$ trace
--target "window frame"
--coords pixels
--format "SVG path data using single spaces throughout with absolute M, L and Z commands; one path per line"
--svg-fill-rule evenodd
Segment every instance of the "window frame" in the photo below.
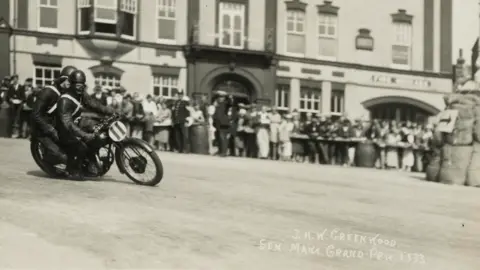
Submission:
M 173 0 L 174 2 L 172 6 L 167 6 L 162 3 L 166 0 L 155 0 L 156 2 L 156 12 L 155 17 L 156 19 L 155 24 L 156 22 L 155 40 L 159 43 L 166 44 L 170 44 L 174 45 L 177 44 L 177 36 L 178 38 L 177 31 L 178 23 L 177 19 L 178 15 L 177 10 L 177 0 Z M 175 35 L 173 39 L 161 38 L 159 36 L 159 20 L 170 20 L 175 22 L 174 27 L 174 31 Z M 164 7 L 167 14 L 172 8 L 174 12 L 174 17 L 163 16 L 159 16 L 159 13 L 161 9 L 161 7 Z
M 32 76 L 35 87 L 38 87 L 37 82 L 39 79 L 36 75 L 37 69 L 42 69 L 42 74 L 45 75 L 45 70 L 51 70 L 52 77 L 47 80 L 46 79 L 44 75 L 41 79 L 43 83 L 44 84 L 40 86 L 42 87 L 47 86 L 46 81 L 51 81 L 51 83 L 53 83 L 56 77 L 55 75 L 55 71 L 57 71 L 59 75 L 61 71 L 61 67 L 60 66 L 42 65 L 41 64 L 37 65 L 34 64 L 33 67 L 34 66 L 33 76 Z
M 82 17 L 81 15 L 82 9 L 90 9 L 90 11 L 93 7 L 90 0 L 77 0 L 77 18 L 77 32 L 82 35 L 90 33 L 91 29 L 81 31 L 82 22 Z M 90 24 L 93 22 L 89 21 Z
M 133 15 L 133 34 L 132 36 L 125 34 L 121 33 L 123 29 L 120 29 L 120 35 L 122 38 L 129 39 L 136 39 L 137 34 L 137 30 L 138 10 L 138 0 L 120 0 L 120 6 L 119 11 L 124 13 L 128 13 Z M 129 5 L 126 2 L 128 1 L 132 1 L 134 3 Z M 132 8 L 135 10 L 128 10 L 128 8 Z M 125 19 L 124 22 L 125 24 Z
M 336 61 L 338 57 L 338 36 L 339 38 L 338 32 L 339 26 L 338 19 L 338 15 L 322 13 L 317 14 L 317 29 L 316 27 L 317 35 L 317 53 L 316 51 L 317 58 L 327 60 Z M 333 41 L 335 48 L 335 56 L 331 56 L 325 55 L 320 54 L 320 44 L 322 39 L 327 40 Z M 328 28 L 333 26 L 335 31 L 333 35 L 328 35 Z M 323 34 L 320 34 L 320 26 L 322 25 L 326 28 L 327 33 Z M 322 19 L 323 17 L 326 23 L 322 23 Z
M 321 113 L 322 109 L 322 102 L 321 89 L 319 89 L 311 87 L 302 86 L 300 89 L 300 93 L 298 110 L 299 112 L 308 113 L 308 112 L 315 113 Z M 312 104 L 312 109 L 302 108 L 301 105 L 302 101 L 304 101 L 306 106 L 307 102 Z M 311 91 L 312 93 L 312 97 L 303 97 L 303 95 L 305 91 Z M 314 109 L 315 105 L 313 104 L 318 103 L 318 109 Z M 317 97 L 316 99 L 313 97 Z
M 330 113 L 342 114 L 345 113 L 345 91 L 343 90 L 332 90 L 330 98 Z M 340 106 L 339 110 L 335 110 L 335 108 L 338 102 L 337 98 L 340 98 L 341 99 L 339 103 L 340 103 L 339 108 Z M 342 93 L 341 94 L 341 95 L 338 94 Z
M 152 91 L 152 95 L 156 96 L 155 95 L 155 87 L 159 87 L 159 96 L 163 97 L 164 99 L 169 100 L 174 99 L 176 93 L 173 92 L 174 88 L 178 94 L 179 88 L 179 76 L 177 75 L 155 74 L 153 74 L 152 77 L 152 88 L 151 86 Z M 167 87 L 168 88 L 169 96 L 164 96 L 163 93 L 163 87 Z M 163 83 L 163 79 L 168 79 L 169 83 L 165 85 Z M 171 82 L 176 81 L 176 85 L 175 85 Z
M 305 11 L 297 10 L 287 10 L 286 12 L 285 25 L 285 54 L 292 56 L 300 57 L 304 57 L 306 54 L 307 43 L 306 40 L 306 32 L 307 24 L 306 15 L 307 15 Z M 289 35 L 298 35 L 298 36 L 302 35 L 304 39 L 304 44 L 303 53 L 291 52 L 288 51 L 288 39 Z M 299 32 L 295 29 L 296 30 L 290 31 L 288 30 L 289 16 L 290 12 L 292 14 L 297 14 L 293 16 L 291 16 L 295 18 L 293 21 L 295 26 L 293 27 L 296 28 L 298 18 L 298 14 L 302 14 L 303 16 L 303 33 Z
M 58 33 L 59 31 L 59 23 L 58 8 L 59 0 L 56 0 L 56 5 L 52 5 L 51 2 L 53 0 L 44 0 L 48 2 L 47 4 L 42 4 L 42 0 L 36 0 L 38 1 L 37 18 L 37 27 L 38 31 L 48 32 L 53 33 Z M 57 20 L 57 24 L 55 28 L 46 27 L 42 27 L 41 24 L 41 19 L 42 11 L 41 13 L 42 8 L 48 8 L 55 9 L 56 11 Z
M 95 26 L 95 30 L 94 35 L 116 36 L 118 31 L 118 21 L 119 17 L 118 10 L 118 4 L 120 0 L 113 0 L 111 1 L 115 1 L 115 8 L 114 8 L 107 6 L 98 5 L 98 0 L 94 0 L 93 11 L 93 23 L 109 24 L 114 25 L 116 30 L 115 33 L 111 33 L 99 32 Z M 98 19 L 97 16 L 97 9 L 100 8 L 110 10 L 114 10 L 115 12 L 115 18 L 114 20 L 102 19 Z
M 413 28 L 411 23 L 405 22 L 393 22 L 392 24 L 394 29 L 393 33 L 391 49 L 391 58 L 390 60 L 392 68 L 401 69 L 411 69 L 412 63 L 412 48 Z M 402 64 L 394 63 L 394 46 L 402 46 L 407 47 L 408 56 L 407 58 L 408 64 Z M 399 33 L 402 28 L 407 30 L 403 33 Z M 401 38 L 398 38 L 401 34 L 405 35 Z
M 286 111 L 290 110 L 290 86 L 285 84 L 278 84 L 275 90 L 275 106 L 277 110 L 282 111 Z
M 218 37 L 218 43 L 219 47 L 225 48 L 236 49 L 245 49 L 246 33 L 245 23 L 246 21 L 246 14 L 247 6 L 242 3 L 231 2 L 221 1 L 218 6 L 218 32 L 219 30 Z M 224 23 L 224 18 L 225 14 L 229 16 L 231 20 L 229 31 L 230 35 L 230 45 L 226 44 L 223 44 L 223 35 L 224 31 L 225 31 L 223 27 Z M 234 45 L 235 36 L 234 35 L 237 31 L 235 30 L 234 23 L 234 18 L 240 14 L 241 21 L 240 26 L 241 24 L 240 33 L 240 45 L 238 46 Z M 240 10 L 234 9 L 226 9 L 227 5 L 231 5 L 241 7 Z
M 99 86 L 106 87 L 116 88 L 121 86 L 121 76 L 120 76 L 117 74 L 109 72 L 100 72 L 93 74 L 95 85 L 95 86 Z M 104 81 L 108 83 L 106 84 L 102 84 L 98 82 Z M 112 82 L 112 86 L 108 85 L 109 80 L 110 81 Z M 109 79 L 110 75 L 113 79 L 111 80 Z

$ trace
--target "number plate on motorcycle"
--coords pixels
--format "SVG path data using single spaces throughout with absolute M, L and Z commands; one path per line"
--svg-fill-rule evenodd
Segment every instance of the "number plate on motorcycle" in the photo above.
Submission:
M 114 141 L 117 142 L 119 142 L 123 140 L 127 137 L 127 127 L 122 123 L 120 121 L 116 121 L 110 125 L 108 133 L 110 138 Z

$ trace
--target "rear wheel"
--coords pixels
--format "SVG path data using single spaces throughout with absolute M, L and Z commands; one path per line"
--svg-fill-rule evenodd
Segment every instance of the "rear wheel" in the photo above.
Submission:
M 47 151 L 45 147 L 40 143 L 40 141 L 33 139 L 31 142 L 30 147 L 31 153 L 33 158 L 36 163 L 42 170 L 43 171 L 51 177 L 58 178 L 56 177 L 61 177 L 66 175 L 65 172 L 58 168 L 54 165 L 50 164 L 45 158 Z
M 155 151 L 151 151 L 141 144 L 133 143 L 127 143 L 116 149 L 117 153 L 116 154 L 116 161 L 121 169 L 123 170 L 127 177 L 137 184 L 148 186 L 155 186 L 163 179 L 163 165 L 159 157 Z M 147 173 L 149 168 L 153 170 L 151 173 Z

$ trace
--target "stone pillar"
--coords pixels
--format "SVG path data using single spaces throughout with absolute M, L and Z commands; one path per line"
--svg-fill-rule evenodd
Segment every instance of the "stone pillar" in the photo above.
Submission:
M 332 83 L 329 81 L 322 81 L 321 97 L 321 101 L 322 105 L 321 106 L 321 110 L 322 114 L 330 114 L 331 112 L 331 101 L 332 87 Z
M 290 99 L 289 101 L 291 110 L 292 109 L 299 109 L 300 101 L 300 80 L 296 78 L 292 78 L 290 81 Z

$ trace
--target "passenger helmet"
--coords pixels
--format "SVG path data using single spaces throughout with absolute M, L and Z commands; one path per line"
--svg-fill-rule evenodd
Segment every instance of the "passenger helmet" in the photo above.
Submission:
M 68 78 L 71 73 L 77 70 L 77 68 L 73 66 L 68 66 L 64 67 L 61 71 L 60 77 L 64 77 Z
M 80 70 L 76 70 L 71 73 L 70 74 L 68 78 L 71 84 L 71 88 L 75 90 L 76 93 L 80 95 L 83 94 L 86 88 L 86 76 L 84 72 Z
M 64 81 L 68 79 L 69 76 L 73 71 L 78 70 L 75 67 L 71 66 L 67 66 L 63 68 L 60 73 L 60 77 L 56 78 L 56 82 L 57 86 L 58 86 L 64 82 Z

